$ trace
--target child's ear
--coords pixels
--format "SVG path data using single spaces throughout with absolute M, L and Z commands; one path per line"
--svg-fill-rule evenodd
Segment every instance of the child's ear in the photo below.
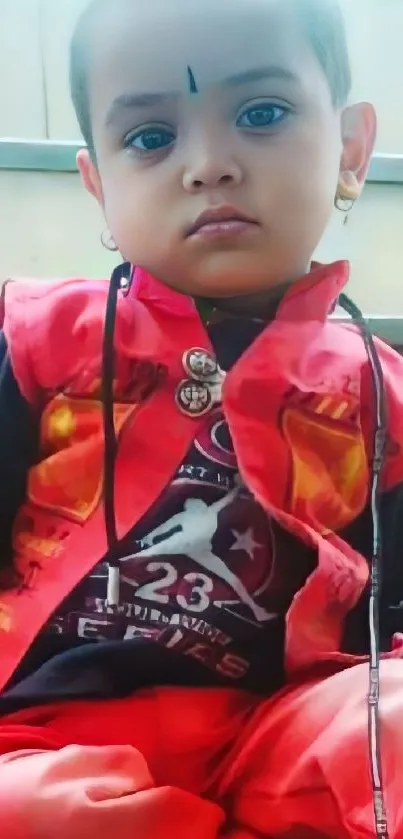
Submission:
M 76 159 L 82 182 L 85 188 L 94 197 L 103 208 L 104 204 L 104 200 L 102 186 L 99 172 L 94 162 L 88 149 L 85 148 L 79 151 Z
M 342 131 L 343 151 L 341 159 L 338 192 L 338 196 L 343 200 L 355 200 L 359 197 L 367 175 L 376 139 L 377 125 L 376 111 L 370 103 L 359 103 L 359 104 L 346 108 L 342 115 Z

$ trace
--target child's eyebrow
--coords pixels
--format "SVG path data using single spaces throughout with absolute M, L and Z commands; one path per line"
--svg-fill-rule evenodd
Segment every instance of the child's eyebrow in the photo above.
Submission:
M 153 107 L 164 104 L 168 101 L 176 100 L 183 95 L 183 91 L 175 92 L 143 93 L 138 94 L 134 93 L 123 94 L 115 98 L 106 116 L 106 126 L 113 125 L 116 120 L 120 116 L 122 111 L 133 109 L 144 109 Z M 217 83 L 217 87 L 235 87 L 254 82 L 272 79 L 295 83 L 300 83 L 298 76 L 292 71 L 280 66 L 269 66 L 250 69 L 230 76 Z
M 244 71 L 226 78 L 222 83 L 225 86 L 233 87 L 253 82 L 270 79 L 287 81 L 294 83 L 300 83 L 300 80 L 296 73 L 284 67 L 278 66 L 268 66 L 264 67 L 259 67 Z
M 113 125 L 120 115 L 122 111 L 143 108 L 149 108 L 166 103 L 169 100 L 174 100 L 178 98 L 180 94 L 169 93 L 137 94 L 128 93 L 130 94 L 123 94 L 115 98 L 107 114 L 105 122 L 106 126 Z

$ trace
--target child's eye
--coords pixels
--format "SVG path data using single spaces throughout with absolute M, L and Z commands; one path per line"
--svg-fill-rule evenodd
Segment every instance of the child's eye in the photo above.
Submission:
M 174 141 L 175 137 L 172 131 L 164 127 L 150 126 L 129 134 L 124 141 L 125 148 L 132 148 L 138 151 L 147 153 L 148 152 L 152 153 L 169 147 Z
M 276 104 L 259 103 L 250 107 L 242 113 L 237 122 L 237 127 L 248 128 L 262 128 L 269 127 L 278 123 L 284 119 L 288 112 L 287 108 Z

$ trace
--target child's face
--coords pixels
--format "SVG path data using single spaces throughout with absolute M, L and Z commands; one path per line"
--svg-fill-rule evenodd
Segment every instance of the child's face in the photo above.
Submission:
M 93 166 L 87 153 L 81 153 L 79 163 L 84 182 L 103 205 L 108 226 L 125 260 L 142 266 L 169 285 L 192 296 L 221 297 L 261 293 L 304 274 L 332 212 L 340 171 L 353 171 L 360 183 L 365 174 L 374 134 L 373 114 L 369 107 L 348 111 L 348 118 L 334 107 L 328 81 L 285 0 L 112 0 L 108 9 L 97 17 L 91 58 L 90 101 L 97 166 Z M 244 214 L 254 222 L 189 235 L 189 231 L 203 211 L 226 206 L 229 214 Z

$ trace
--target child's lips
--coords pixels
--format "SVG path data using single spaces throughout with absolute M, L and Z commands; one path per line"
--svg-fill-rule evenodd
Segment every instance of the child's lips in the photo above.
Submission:
M 220 238 L 241 235 L 258 229 L 258 223 L 252 218 L 237 208 L 229 205 L 222 205 L 215 207 L 211 207 L 202 212 L 191 226 L 187 230 L 187 238 Z
M 229 238 L 235 236 L 243 235 L 246 233 L 254 232 L 258 229 L 258 225 L 256 223 L 233 219 L 228 219 L 230 220 L 219 222 L 214 222 L 207 223 L 198 228 L 195 232 L 191 234 L 190 238 L 196 239 Z

